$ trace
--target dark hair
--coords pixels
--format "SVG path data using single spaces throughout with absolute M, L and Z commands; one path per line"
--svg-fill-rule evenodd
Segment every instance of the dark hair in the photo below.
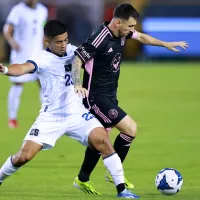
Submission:
M 67 28 L 61 21 L 57 20 L 49 20 L 44 27 L 44 33 L 46 37 L 54 37 L 62 34 L 66 32 L 67 32 Z
M 132 17 L 136 19 L 139 17 L 139 13 L 137 11 L 131 4 L 127 3 L 122 3 L 118 5 L 115 9 L 113 14 L 114 16 L 114 18 L 119 18 L 127 20 L 131 17 Z

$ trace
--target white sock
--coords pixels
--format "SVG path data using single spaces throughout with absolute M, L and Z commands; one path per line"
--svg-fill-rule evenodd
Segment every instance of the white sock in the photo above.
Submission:
M 19 169 L 21 167 L 14 167 L 11 161 L 11 156 L 10 156 L 3 165 L 0 170 L 0 182 L 4 182 L 2 181 L 7 178 L 7 177 L 11 175 Z
M 107 169 L 112 177 L 114 182 L 116 186 L 122 183 L 124 183 L 124 174 L 123 167 L 121 161 L 121 160 L 118 155 L 117 153 L 113 153 L 115 154 L 111 154 L 110 156 L 103 159 L 104 164 Z
M 23 90 L 23 86 L 21 85 L 16 85 L 14 83 L 10 89 L 8 96 L 8 115 L 9 119 L 15 119 L 17 118 L 17 114 L 20 102 L 20 98 Z

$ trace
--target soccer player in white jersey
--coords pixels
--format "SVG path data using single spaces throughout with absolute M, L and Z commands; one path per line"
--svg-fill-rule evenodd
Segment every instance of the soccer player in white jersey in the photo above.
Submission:
M 89 145 L 100 152 L 102 156 L 104 164 L 107 169 L 112 176 L 118 192 L 118 197 L 123 198 L 140 198 L 126 189 L 125 190 L 123 169 L 121 161 L 119 157 L 114 150 L 111 143 L 108 135 L 103 127 L 97 119 L 86 109 L 82 103 L 82 97 L 75 93 L 73 83 L 71 76 L 71 64 L 75 56 L 74 52 L 76 48 L 72 45 L 68 44 L 68 36 L 66 26 L 61 22 L 57 20 L 51 20 L 44 26 L 45 39 L 48 44 L 47 50 L 40 51 L 25 63 L 23 64 L 13 64 L 8 68 L 0 64 L 0 73 L 10 76 L 18 76 L 32 72 L 36 72 L 38 75 L 44 95 L 43 103 L 38 117 L 28 132 L 20 149 L 17 153 L 9 157 L 0 169 L 0 184 L 9 176 L 18 170 L 22 166 L 32 159 L 40 150 L 52 148 L 61 136 L 66 135 L 76 140 L 85 145 Z M 83 93 L 83 96 L 88 95 Z
M 37 3 L 37 0 L 27 0 L 19 3 L 12 8 L 7 18 L 6 23 L 4 26 L 4 35 L 9 44 L 11 48 L 10 62 L 11 64 L 16 63 L 20 64 L 26 62 L 27 59 L 38 51 L 43 49 L 43 40 L 44 36 L 43 31 L 44 24 L 47 20 L 48 14 L 47 8 L 40 3 Z M 8 126 L 11 128 L 17 128 L 17 114 L 20 103 L 20 97 L 22 93 L 23 89 L 23 83 L 31 81 L 34 81 L 38 79 L 36 74 L 27 74 L 22 76 L 16 77 L 10 77 L 10 81 L 13 83 L 10 89 L 8 96 Z M 41 97 L 42 99 L 42 92 Z

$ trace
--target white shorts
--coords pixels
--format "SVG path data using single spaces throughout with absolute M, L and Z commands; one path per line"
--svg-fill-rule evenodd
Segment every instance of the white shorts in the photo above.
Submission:
M 43 145 L 43 149 L 48 149 L 54 147 L 54 146 L 56 142 L 61 136 L 66 135 L 76 140 L 82 144 L 86 146 L 88 145 L 88 137 L 91 131 L 95 128 L 99 127 L 103 127 L 99 121 L 91 114 L 90 114 L 88 110 L 84 108 L 82 111 L 76 114 L 71 115 L 67 116 L 59 116 L 50 114 L 47 112 L 42 112 L 38 117 L 28 132 L 24 140 L 30 140 L 42 145 Z
M 10 81 L 16 83 L 23 83 L 30 82 L 38 80 L 38 77 L 36 73 L 32 73 L 34 74 L 26 74 L 21 76 L 13 77 L 11 75 L 10 80 Z

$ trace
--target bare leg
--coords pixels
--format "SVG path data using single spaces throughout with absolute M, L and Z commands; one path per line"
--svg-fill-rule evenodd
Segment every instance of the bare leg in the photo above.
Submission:
M 32 160 L 35 155 L 42 149 L 42 145 L 36 143 L 31 141 L 25 141 L 22 145 L 19 151 L 14 155 L 9 157 L 3 165 L 0 170 L 0 183 L 2 183 L 4 179 L 5 179 L 9 176 L 16 172 L 19 168 L 31 160 Z
M 8 114 L 9 122 L 8 126 L 11 128 L 16 128 L 17 126 L 17 115 L 20 103 L 22 91 L 23 91 L 23 83 L 13 83 L 9 91 L 8 98 Z

